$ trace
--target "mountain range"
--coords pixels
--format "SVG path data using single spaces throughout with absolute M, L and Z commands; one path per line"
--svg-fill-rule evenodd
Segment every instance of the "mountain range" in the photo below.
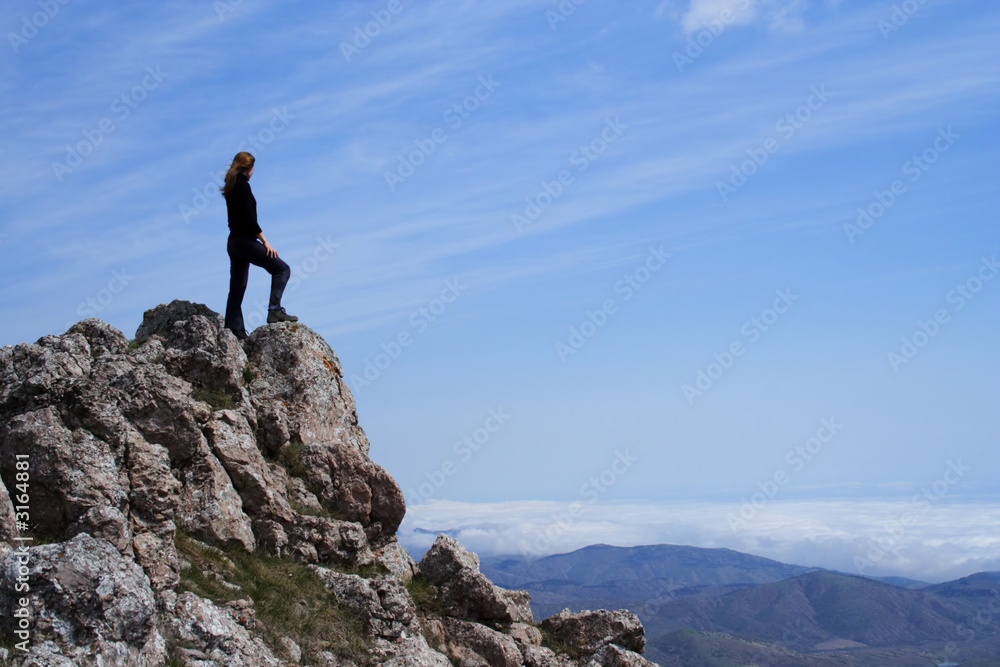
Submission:
M 575 611 L 592 607 L 629 609 L 642 619 L 649 641 L 647 656 L 663 664 L 718 666 L 759 664 L 778 665 L 1000 665 L 1000 573 L 986 572 L 934 585 L 903 578 L 888 578 L 884 581 L 794 565 L 729 550 L 670 545 L 660 545 L 625 548 L 597 544 L 571 553 L 530 560 L 519 556 L 483 558 L 482 571 L 497 583 L 527 590 L 542 617 L 565 606 Z

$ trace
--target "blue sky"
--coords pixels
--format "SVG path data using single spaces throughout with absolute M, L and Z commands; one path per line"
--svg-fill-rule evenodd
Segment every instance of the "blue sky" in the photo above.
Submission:
M 839 2 L 816 0 L 683 0 L 647 3 L 512 0 L 508 2 L 174 2 L 108 5 L 36 0 L 2 5 L 0 219 L 4 317 L 0 345 L 31 341 L 94 314 L 133 335 L 144 310 L 179 297 L 223 311 L 228 283 L 225 207 L 214 182 L 239 149 L 258 156 L 253 185 L 265 234 L 296 272 L 283 304 L 329 340 L 342 361 L 376 460 L 397 477 L 411 507 L 406 529 L 443 527 L 441 509 L 467 527 L 483 506 L 545 516 L 550 503 L 662 507 L 664 531 L 643 534 L 669 542 L 671 508 L 715 506 L 706 519 L 741 546 L 727 520 L 748 503 L 809 513 L 819 504 L 883 503 L 881 512 L 858 513 L 859 531 L 893 521 L 896 509 L 959 468 L 909 530 L 928 534 L 944 504 L 993 512 L 997 498 L 999 311 L 996 156 L 1000 153 L 1000 6 L 987 2 Z M 249 324 L 260 323 L 269 280 L 254 269 L 243 308 Z M 1000 543 L 983 529 L 978 563 L 1000 567 Z M 640 540 L 605 527 L 605 542 Z M 769 530 L 798 534 L 791 520 Z

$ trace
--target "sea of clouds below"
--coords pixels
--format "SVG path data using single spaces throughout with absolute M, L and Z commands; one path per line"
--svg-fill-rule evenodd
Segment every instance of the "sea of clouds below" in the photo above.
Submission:
M 923 503 L 876 500 L 815 500 L 771 502 L 743 520 L 739 505 L 704 502 L 640 503 L 578 503 L 543 501 L 516 501 L 497 503 L 467 503 L 439 500 L 410 506 L 398 533 L 400 541 L 418 560 L 439 533 L 448 533 L 480 555 L 518 554 L 535 557 L 572 551 L 593 544 L 629 545 L 676 544 L 710 548 L 723 547 L 792 564 L 832 569 L 846 573 L 874 576 L 903 576 L 935 584 L 981 571 L 1000 570 L 1000 502 Z

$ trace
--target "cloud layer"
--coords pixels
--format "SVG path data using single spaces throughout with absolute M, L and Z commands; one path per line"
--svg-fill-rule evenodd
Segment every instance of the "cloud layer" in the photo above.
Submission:
M 771 502 L 751 511 L 737 505 L 716 503 L 568 503 L 533 501 L 482 504 L 439 501 L 409 507 L 399 533 L 401 541 L 417 558 L 430 546 L 438 533 L 448 533 L 479 554 L 519 554 L 533 557 L 571 551 L 594 543 L 627 546 L 668 543 L 711 548 L 728 548 L 792 564 L 833 569 L 847 573 L 880 576 L 903 576 L 934 583 L 988 570 L 1000 570 L 1000 503 L 968 503 L 835 500 L 829 501 Z

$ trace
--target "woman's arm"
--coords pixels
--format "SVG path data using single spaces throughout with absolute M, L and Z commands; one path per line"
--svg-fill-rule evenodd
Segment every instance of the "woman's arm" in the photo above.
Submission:
M 268 257 L 273 257 L 277 259 L 278 255 L 277 251 L 269 244 L 262 231 L 257 236 L 258 239 L 262 241 L 262 242 L 265 247 Z

